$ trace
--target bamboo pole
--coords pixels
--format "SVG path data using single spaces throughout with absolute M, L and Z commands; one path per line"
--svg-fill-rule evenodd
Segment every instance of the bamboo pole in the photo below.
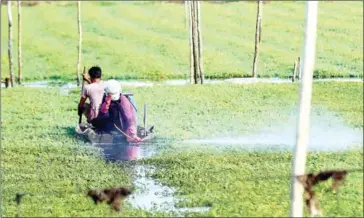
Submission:
M 13 63 L 12 45 L 12 14 L 11 1 L 8 0 L 7 2 L 8 16 L 8 28 L 9 26 L 8 33 L 8 50 L 9 64 L 10 82 L 12 88 L 14 85 L 14 80 Z
M 193 47 L 193 26 L 192 9 L 192 2 L 190 1 L 185 1 L 187 2 L 189 19 L 189 36 L 190 54 L 190 83 L 193 84 L 194 82 L 194 64 Z
M 199 60 L 198 61 L 199 63 L 199 67 L 200 81 L 202 85 L 204 82 L 204 75 L 203 66 L 202 49 L 202 43 L 201 18 L 201 12 L 200 1 L 198 1 L 196 2 L 197 8 L 196 6 L 197 16 L 197 23 L 198 41 L 198 56 Z
M 22 76 L 22 51 L 21 47 L 22 43 L 21 28 L 21 1 L 19 0 L 17 1 L 18 11 L 18 76 L 17 80 L 18 84 L 21 84 Z
M 144 136 L 147 136 L 147 105 L 148 104 L 144 103 L 144 116 L 143 120 L 144 128 Z
M 188 1 L 184 1 L 185 15 L 184 19 L 185 21 L 185 27 L 187 30 L 189 23 L 189 3 Z
M 259 46 L 261 38 L 260 36 L 261 32 L 262 14 L 262 1 L 257 1 L 257 10 L 256 25 L 255 42 L 255 46 L 253 64 L 253 68 L 252 77 L 255 78 L 256 78 L 257 74 L 257 63 L 259 52 Z
M 295 176 L 305 174 L 306 156 L 309 136 L 310 118 L 311 109 L 312 87 L 313 72 L 316 48 L 317 17 L 318 1 L 306 1 L 305 26 L 305 37 L 304 46 L 303 65 L 302 69 L 303 69 L 302 81 L 300 85 L 300 107 L 297 126 L 296 145 L 294 154 L 291 186 L 291 213 L 290 217 L 303 217 L 303 201 L 302 197 L 303 193 L 303 187 L 296 178 Z
M 81 85 L 80 84 L 80 67 L 81 63 L 82 43 L 82 34 L 81 17 L 81 1 L 77 1 L 77 9 L 78 9 L 77 13 L 78 19 L 77 17 L 78 27 L 78 33 L 79 37 L 78 48 L 78 52 L 77 69 L 77 86 Z
M 297 61 L 295 61 L 294 64 L 292 76 L 292 82 L 294 82 L 296 77 L 297 69 Z
M 297 72 L 298 70 L 297 75 L 298 80 L 302 79 L 301 78 L 301 71 L 302 73 L 301 66 L 301 62 L 300 57 L 298 57 L 297 64 Z
M 199 79 L 200 75 L 199 68 L 198 49 L 198 41 L 197 22 L 197 15 L 196 10 L 197 6 L 196 1 L 192 1 L 192 14 L 193 32 L 192 36 L 193 40 L 193 46 L 194 64 L 194 83 L 197 84 L 199 83 Z

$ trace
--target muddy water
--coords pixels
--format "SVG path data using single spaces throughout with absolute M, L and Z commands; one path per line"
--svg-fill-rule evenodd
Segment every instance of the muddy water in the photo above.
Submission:
M 188 212 L 201 212 L 208 211 L 210 207 L 182 208 L 178 208 L 174 205 L 180 201 L 174 197 L 175 189 L 167 186 L 163 185 L 149 176 L 147 175 L 154 172 L 155 168 L 151 166 L 137 165 L 136 166 L 132 166 L 130 170 L 133 176 L 132 181 L 136 188 L 133 194 L 126 199 L 133 207 L 142 209 L 153 212 L 154 211 L 158 211 L 169 212 L 178 216 L 182 216 Z M 154 139 L 139 146 L 135 145 L 119 144 L 102 145 L 94 144 L 92 145 L 102 149 L 104 156 L 107 161 L 118 162 L 129 161 L 138 160 L 151 157 L 162 152 L 164 148 L 168 147 L 169 140 L 158 139 Z

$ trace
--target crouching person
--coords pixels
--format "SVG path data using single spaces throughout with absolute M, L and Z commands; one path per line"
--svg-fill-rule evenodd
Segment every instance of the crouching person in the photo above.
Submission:
M 100 109 L 99 116 L 99 120 L 109 120 L 109 122 L 103 127 L 107 130 L 113 130 L 117 128 L 113 125 L 117 125 L 118 129 L 117 131 L 121 130 L 129 137 L 126 137 L 128 142 L 141 142 L 142 140 L 137 136 L 137 132 L 135 115 L 133 106 L 129 100 L 123 95 L 122 95 L 120 83 L 115 80 L 109 80 L 105 88 L 105 94 L 103 102 Z
M 104 92 L 104 87 L 102 83 L 101 82 L 101 78 L 102 72 L 100 67 L 96 66 L 90 68 L 88 72 L 90 77 L 89 79 L 85 74 L 82 78 L 89 83 L 84 87 L 78 107 L 78 115 L 80 116 L 85 115 L 88 123 L 92 123 L 93 120 L 98 117 L 98 115 L 103 98 Z M 90 103 L 85 103 L 88 97 Z

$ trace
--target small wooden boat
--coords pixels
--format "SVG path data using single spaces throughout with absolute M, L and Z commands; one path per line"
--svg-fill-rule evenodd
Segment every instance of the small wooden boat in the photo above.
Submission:
M 91 124 L 87 123 L 81 123 L 76 126 L 75 131 L 78 136 L 84 137 L 93 144 L 135 144 L 135 143 L 129 143 L 125 134 L 121 130 L 117 128 L 117 131 L 106 132 L 95 129 Z M 137 144 L 141 144 L 148 141 L 153 138 L 153 132 L 154 126 L 146 127 L 147 113 L 147 106 L 148 105 L 144 104 L 144 116 L 143 120 L 144 126 L 137 126 L 137 136 L 142 139 L 142 142 L 137 143 Z M 133 95 L 130 93 L 123 95 L 128 96 L 126 97 Z M 136 113 L 136 109 L 133 103 L 132 104 L 134 107 Z
M 126 136 L 120 132 L 118 131 L 113 131 L 109 132 L 99 131 L 98 130 L 94 128 L 88 123 L 82 123 L 78 125 L 77 125 L 75 129 L 76 133 L 80 136 L 87 138 L 85 139 L 94 144 L 134 144 L 128 142 Z M 146 131 L 144 127 L 138 126 L 137 127 L 137 136 L 143 139 L 143 141 L 137 144 L 141 144 L 144 142 L 148 141 L 153 138 L 153 126 L 150 126 Z

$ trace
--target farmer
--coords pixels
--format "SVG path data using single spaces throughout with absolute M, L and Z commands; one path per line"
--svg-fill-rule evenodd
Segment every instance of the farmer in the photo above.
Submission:
M 141 140 L 137 135 L 135 114 L 134 112 L 134 108 L 130 101 L 122 94 L 121 86 L 119 82 L 115 80 L 108 80 L 105 86 L 105 95 L 100 110 L 98 120 L 99 121 L 96 125 L 100 127 L 104 130 L 109 131 L 113 130 L 122 131 L 122 133 L 127 135 L 126 137 L 128 142 L 140 142 Z M 116 124 L 117 128 L 114 126 Z
M 101 80 L 102 72 L 101 68 L 97 66 L 94 66 L 89 69 L 88 73 L 90 77 L 88 79 L 87 75 L 83 75 L 83 79 L 89 83 L 83 88 L 80 101 L 78 107 L 78 115 L 80 116 L 85 115 L 87 119 L 87 122 L 92 124 L 94 119 L 97 117 L 102 103 L 104 92 L 104 85 L 103 85 Z M 87 99 L 88 97 L 90 102 L 91 103 L 85 103 Z

